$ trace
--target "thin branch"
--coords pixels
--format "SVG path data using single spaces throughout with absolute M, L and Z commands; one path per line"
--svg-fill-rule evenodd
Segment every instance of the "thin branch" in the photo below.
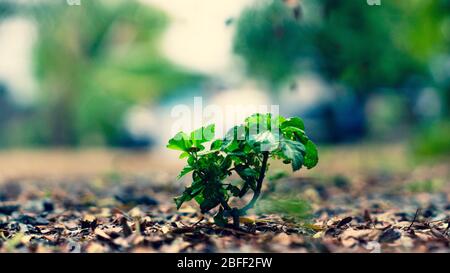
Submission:
M 247 181 L 245 181 L 245 183 L 240 191 L 239 196 L 241 198 L 247 193 L 249 186 L 249 182 Z
M 416 222 L 418 215 L 421 209 L 419 207 L 416 211 L 415 215 L 410 225 L 407 229 L 408 230 L 410 230 L 415 222 Z
M 232 209 L 228 204 L 222 197 L 220 201 L 220 202 L 222 206 L 224 209 L 225 210 L 230 211 L 228 210 L 232 210 Z
M 269 157 L 269 153 L 267 152 L 263 152 L 263 158 L 261 167 L 255 191 L 254 192 L 253 198 L 251 200 L 246 206 L 239 210 L 239 215 L 243 215 L 245 214 L 247 210 L 253 208 L 256 202 L 259 197 L 261 191 L 262 185 L 264 179 L 267 166 L 267 162 Z

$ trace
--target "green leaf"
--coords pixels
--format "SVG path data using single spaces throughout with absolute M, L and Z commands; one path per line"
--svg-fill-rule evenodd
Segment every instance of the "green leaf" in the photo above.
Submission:
M 205 189 L 205 182 L 198 177 L 199 176 L 194 176 L 194 180 L 191 187 L 191 193 L 192 197 L 194 197 L 200 193 Z
M 233 196 L 239 196 L 240 192 L 240 189 L 236 186 L 229 184 L 231 185 L 228 185 L 227 189 L 230 191 Z
M 210 151 L 206 151 L 198 152 L 197 155 L 199 156 L 203 156 L 215 154 L 218 154 L 218 150 L 208 150 Z
M 276 128 L 280 128 L 282 123 L 286 121 L 286 120 L 287 119 L 282 116 L 277 116 L 273 118 L 273 124 L 274 124 Z
M 223 145 L 223 141 L 219 139 L 214 141 L 211 144 L 210 149 L 213 150 L 217 150 L 221 149 L 222 145 Z
M 290 126 L 303 130 L 305 130 L 304 124 L 303 120 L 297 117 L 292 117 L 285 120 L 285 121 L 281 123 L 280 129 L 282 129 Z
M 248 128 L 250 128 L 254 127 L 258 133 L 266 130 L 270 130 L 271 129 L 272 121 L 272 115 L 271 113 L 263 114 L 257 113 L 250 116 L 245 119 L 245 123 Z
M 223 141 L 222 148 L 224 151 L 231 152 L 238 148 L 239 147 L 239 143 L 246 140 L 246 130 L 244 126 L 240 125 L 241 126 L 235 126 L 232 128 L 227 132 Z
M 176 202 L 177 210 L 181 207 L 183 203 L 188 201 L 192 199 L 191 193 L 191 189 L 190 188 L 186 188 L 182 195 L 178 197 L 174 198 L 175 204 Z
M 233 162 L 234 160 L 234 164 L 237 165 L 242 164 L 244 162 L 242 158 L 238 155 L 234 155 L 230 153 L 229 152 L 229 156 L 232 160 Z
M 209 181 L 207 184 L 206 182 L 203 192 L 204 201 L 200 204 L 201 212 L 205 213 L 219 205 L 222 199 L 227 201 L 226 191 L 223 187 L 222 189 L 222 184 L 215 182 Z
M 239 143 L 238 141 L 234 139 L 235 140 L 230 141 L 227 143 L 226 144 L 223 148 L 225 152 L 229 153 L 234 151 L 238 149 L 239 147 Z
M 281 142 L 281 150 L 285 158 L 289 159 L 292 163 L 292 167 L 293 171 L 297 171 L 298 170 L 302 167 L 303 161 L 304 160 L 303 153 L 305 150 L 305 146 L 299 142 L 286 139 Z
M 258 134 L 253 137 L 255 138 L 251 140 L 251 142 L 256 148 L 261 151 L 272 151 L 278 148 L 279 143 L 278 139 L 280 138 L 278 137 L 270 131 L 265 131 L 263 132 Z
M 182 196 L 176 197 L 175 196 L 174 201 L 176 205 L 177 211 L 180 208 L 185 201 L 185 195 L 183 194 Z
M 301 129 L 293 126 L 287 126 L 282 129 L 282 132 L 285 134 L 293 134 L 291 135 L 295 134 L 299 136 L 304 135 L 304 130 Z
M 220 201 L 220 200 L 214 198 L 206 197 L 205 198 L 201 204 L 200 203 L 200 208 L 202 213 L 205 213 L 209 211 L 219 205 Z
M 306 144 L 306 152 L 304 164 L 308 169 L 310 169 L 316 166 L 318 162 L 318 152 L 317 148 L 313 142 L 309 140 Z
M 168 144 L 166 147 L 170 149 L 177 150 L 185 152 L 188 152 L 192 145 L 192 143 L 187 135 L 183 132 L 178 132 L 173 138 L 169 140 Z
M 199 147 L 200 144 L 210 141 L 214 138 L 215 128 L 215 126 L 216 125 L 212 124 L 205 127 L 202 127 L 192 132 L 190 136 L 190 139 L 194 145 L 194 146 Z
M 181 159 L 185 158 L 189 156 L 189 153 L 188 152 L 184 152 L 180 154 L 179 158 Z
M 203 194 L 197 194 L 199 195 L 195 196 L 195 201 L 200 205 L 204 202 L 205 198 L 204 198 Z
M 191 166 L 195 166 L 196 164 L 196 160 L 193 156 L 189 156 L 187 160 L 187 163 Z
M 236 171 L 241 178 L 246 181 L 251 180 L 256 180 L 259 175 L 259 174 L 256 170 L 249 168 L 244 165 L 235 165 L 235 167 Z
M 190 166 L 187 166 L 183 168 L 183 169 L 178 176 L 177 179 L 180 179 L 181 178 L 190 172 L 194 170 L 195 169 Z
M 259 175 L 257 171 L 253 169 L 249 168 L 244 168 L 246 169 L 243 169 L 241 173 L 245 176 L 248 177 L 257 177 Z
M 267 130 L 267 131 L 262 132 L 254 136 L 254 142 L 263 143 L 275 143 L 276 141 L 275 135 L 271 132 Z
M 220 168 L 223 170 L 227 170 L 231 167 L 232 161 L 231 157 L 227 156 L 228 157 L 225 157 L 221 163 Z
M 191 200 L 201 193 L 205 189 L 205 185 L 203 181 L 201 180 L 194 180 L 194 181 L 191 186 L 192 187 L 186 187 L 182 195 L 178 197 L 174 198 L 175 204 L 176 202 L 177 209 L 179 209 L 183 203 Z

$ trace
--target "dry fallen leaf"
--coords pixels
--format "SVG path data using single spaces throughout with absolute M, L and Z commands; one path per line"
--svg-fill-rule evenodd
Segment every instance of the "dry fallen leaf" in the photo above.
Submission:
M 99 228 L 96 228 L 94 232 L 98 237 L 99 239 L 106 240 L 111 240 L 111 237 L 104 231 Z

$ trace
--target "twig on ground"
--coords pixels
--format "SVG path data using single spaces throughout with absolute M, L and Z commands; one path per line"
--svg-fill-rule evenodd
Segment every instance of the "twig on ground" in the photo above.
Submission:
M 407 229 L 408 230 L 410 230 L 411 229 L 413 225 L 416 221 L 418 217 L 418 215 L 421 210 L 420 206 L 416 211 L 415 215 L 410 225 Z

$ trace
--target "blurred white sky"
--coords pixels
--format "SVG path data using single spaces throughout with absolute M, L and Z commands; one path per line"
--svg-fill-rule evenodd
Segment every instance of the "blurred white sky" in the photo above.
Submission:
M 7 88 L 14 91 L 10 95 L 14 101 L 25 106 L 34 100 L 36 93 L 35 83 L 32 72 L 32 47 L 36 32 L 34 25 L 29 20 L 19 17 L 13 17 L 4 21 L 0 25 L 0 82 L 6 84 Z
M 172 61 L 187 68 L 208 74 L 221 74 L 229 72 L 232 73 L 233 66 L 232 41 L 234 27 L 225 25 L 228 19 L 236 19 L 240 13 L 245 7 L 254 2 L 254 0 L 223 0 L 219 1 L 207 0 L 140 0 L 141 2 L 150 4 L 161 9 L 166 12 L 171 19 L 170 27 L 165 34 L 161 45 L 163 50 Z

